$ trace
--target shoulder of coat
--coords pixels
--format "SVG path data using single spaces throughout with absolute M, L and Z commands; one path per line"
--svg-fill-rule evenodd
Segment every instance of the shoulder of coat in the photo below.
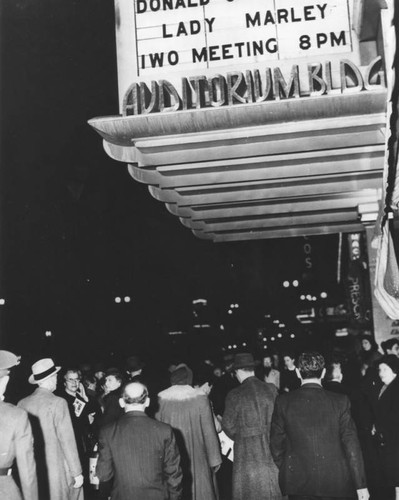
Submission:
M 181 401 L 194 398 L 199 396 L 198 391 L 190 386 L 188 385 L 174 385 L 158 394 L 158 397 L 163 400 Z

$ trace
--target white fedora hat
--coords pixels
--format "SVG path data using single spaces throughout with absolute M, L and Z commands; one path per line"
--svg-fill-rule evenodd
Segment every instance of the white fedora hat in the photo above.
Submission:
M 28 378 L 30 384 L 36 384 L 47 379 L 57 373 L 62 367 L 55 367 L 53 360 L 50 358 L 45 358 L 35 362 L 32 366 L 32 375 Z

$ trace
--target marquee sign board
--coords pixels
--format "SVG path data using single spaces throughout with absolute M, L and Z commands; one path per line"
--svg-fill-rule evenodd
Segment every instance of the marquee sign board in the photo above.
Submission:
M 359 43 L 351 26 L 352 0 L 115 0 L 118 61 L 118 75 L 121 111 L 123 115 L 164 112 L 206 107 L 217 107 L 239 103 L 255 103 L 269 100 L 373 90 L 384 83 L 377 59 L 370 56 L 370 61 L 361 60 L 364 67 L 360 68 Z
M 123 44 L 123 60 L 129 58 L 135 66 L 135 75 L 141 79 L 180 73 L 191 74 L 223 67 L 232 67 L 293 59 L 323 55 L 351 53 L 352 45 L 348 0 L 230 0 L 116 0 L 118 39 L 120 49 Z

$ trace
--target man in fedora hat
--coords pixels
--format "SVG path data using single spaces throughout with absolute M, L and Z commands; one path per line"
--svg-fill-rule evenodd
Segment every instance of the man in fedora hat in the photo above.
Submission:
M 36 472 L 36 468 L 33 451 L 33 440 L 31 428 L 28 418 L 27 413 L 23 410 L 12 405 L 4 402 L 4 395 L 9 379 L 10 369 L 19 363 L 19 358 L 11 352 L 0 350 L 0 498 L 10 500 L 38 500 L 38 494 Z M 12 466 L 15 459 L 17 463 L 18 472 L 22 489 L 22 496 L 12 476 Z
M 57 374 L 60 368 L 55 366 L 53 360 L 49 358 L 45 358 L 38 361 L 32 365 L 32 373 L 29 379 L 29 383 L 37 385 L 37 389 L 29 396 L 21 400 L 18 405 L 30 414 L 35 442 L 35 451 L 38 471 L 39 487 L 39 500 L 62 500 L 83 499 L 83 480 L 82 471 L 67 403 L 65 400 L 53 394 L 57 384 Z
M 278 483 L 278 470 L 272 458 L 269 446 L 269 437 L 271 421 L 277 390 L 275 386 L 264 382 L 255 377 L 255 369 L 256 363 L 251 353 L 240 353 L 235 355 L 233 367 L 240 386 L 230 391 L 227 397 L 222 422 L 222 427 L 224 431 L 234 442 L 233 485 L 232 500 L 280 500 L 282 496 Z

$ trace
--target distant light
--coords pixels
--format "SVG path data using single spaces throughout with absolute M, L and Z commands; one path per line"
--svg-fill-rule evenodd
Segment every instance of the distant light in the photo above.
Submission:
M 200 299 L 194 299 L 192 302 L 193 305 L 201 304 L 205 306 L 206 304 L 207 306 L 207 300 L 205 299 L 198 298 Z
M 248 345 L 244 342 L 243 344 L 242 342 L 242 346 L 245 347 Z
M 228 311 L 228 314 L 232 314 L 233 312 L 230 308 Z
M 239 304 L 237 302 L 235 305 L 236 308 L 239 308 Z
M 236 343 L 235 345 L 234 343 L 233 348 L 236 349 L 237 347 Z
M 262 348 L 264 349 L 267 349 L 268 347 L 266 345 Z
M 235 308 L 235 304 L 230 304 L 230 308 L 234 309 Z
M 317 299 L 316 295 L 315 297 L 314 295 L 312 298 L 313 301 L 316 301 Z
M 5 305 L 5 300 L 6 299 L 2 298 L 0 300 L 0 305 Z
M 300 298 L 301 300 L 305 300 L 306 298 L 306 296 L 305 295 L 301 295 Z
M 115 303 L 121 303 L 121 298 L 119 297 L 115 297 Z
M 273 320 L 273 324 L 279 324 L 279 320 Z
M 225 329 L 223 324 L 220 325 L 220 330 L 224 331 L 224 329 Z
M 321 292 L 320 295 L 320 297 L 324 299 L 327 298 L 327 293 L 325 292 Z
M 284 323 L 280 323 L 282 324 L 279 324 L 279 328 L 285 328 L 286 325 Z
M 283 283 L 283 287 L 288 288 L 290 285 L 289 281 L 284 281 Z
M 275 341 L 275 337 L 271 337 L 271 341 Z
M 277 336 L 278 338 L 282 338 L 282 334 L 280 333 L 278 333 Z
M 299 284 L 298 280 L 294 280 L 292 283 L 292 284 L 294 287 L 298 287 L 299 285 Z
M 48 329 L 45 333 L 45 336 L 48 338 L 52 336 L 52 332 L 49 330 Z
M 306 299 L 310 301 L 312 300 L 312 297 L 309 293 L 307 296 L 306 294 Z
M 269 314 L 265 314 L 264 317 L 267 318 L 271 318 L 271 315 Z
M 229 344 L 228 349 L 231 349 L 233 347 L 230 345 Z
M 265 337 L 263 337 L 263 341 L 266 342 L 267 340 L 267 338 Z
M 174 335 L 183 335 L 187 332 L 181 331 L 169 331 L 168 334 L 169 335 L 173 336 Z
M 124 298 L 124 302 L 127 303 L 129 303 L 131 301 L 131 297 L 129 296 L 125 296 Z
M 293 334 L 290 335 L 291 338 L 295 338 L 295 335 Z

